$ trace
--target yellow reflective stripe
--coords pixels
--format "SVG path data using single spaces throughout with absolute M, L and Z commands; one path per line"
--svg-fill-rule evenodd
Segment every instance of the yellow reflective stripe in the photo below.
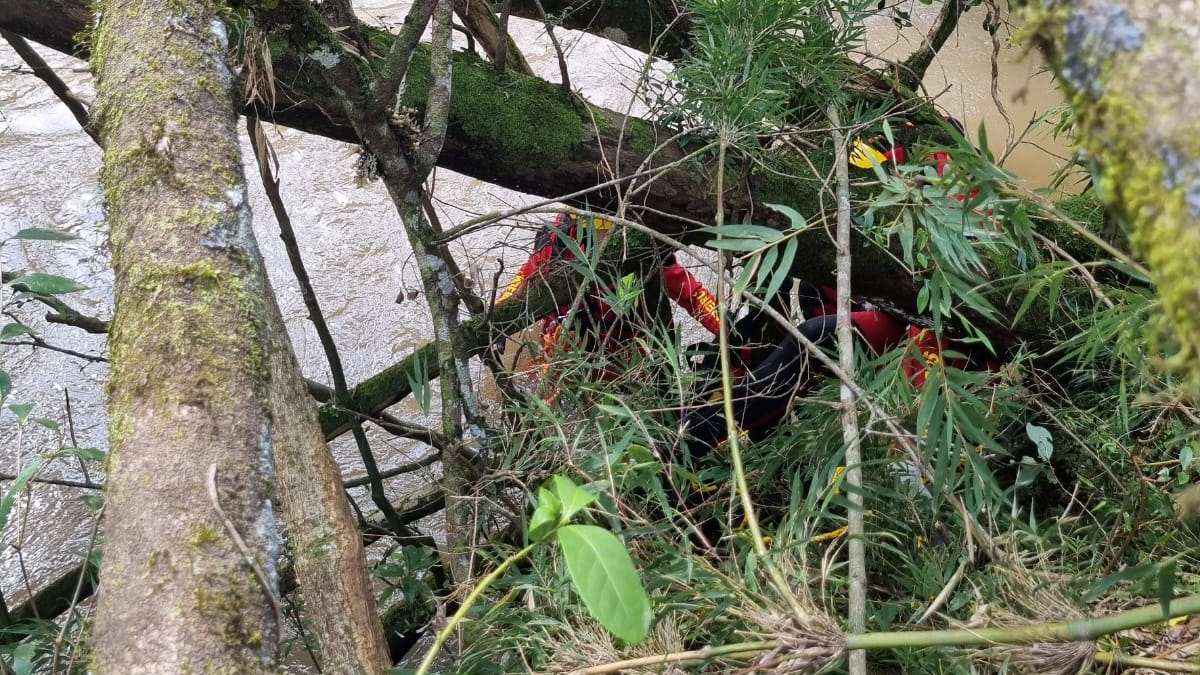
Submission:
M 820 534 L 812 538 L 811 542 L 816 543 L 823 542 L 839 538 L 845 535 L 848 529 L 845 525 L 834 530 Z
M 496 303 L 501 303 L 509 299 L 519 291 L 525 279 L 524 274 L 518 273 L 514 278 L 514 279 L 507 284 L 498 298 Z

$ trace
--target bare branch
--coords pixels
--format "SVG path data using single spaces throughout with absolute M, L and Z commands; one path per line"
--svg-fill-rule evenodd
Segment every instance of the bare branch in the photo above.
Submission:
M 502 5 L 502 15 L 498 19 L 487 0 L 454 0 L 453 4 L 455 12 L 478 41 L 495 65 L 498 72 L 502 72 L 507 67 L 526 75 L 533 75 L 532 69 L 516 44 L 507 31 L 507 13 Z
M 87 107 L 70 89 L 26 41 L 21 36 L 0 28 L 0 34 L 10 45 L 30 68 L 37 77 L 47 84 L 52 91 L 70 111 L 85 132 L 95 141 L 99 144 L 99 138 L 92 126 L 90 117 Z
M 968 8 L 970 3 L 960 0 L 943 0 L 943 5 L 939 14 L 919 48 L 902 62 L 895 64 L 895 68 L 902 85 L 915 90 L 921 83 L 927 70 L 942 47 L 957 28 L 959 18 Z
M 437 0 L 418 0 L 411 7 L 405 19 L 401 30 L 392 43 L 383 68 L 383 74 L 374 84 L 376 95 L 375 104 L 378 109 L 383 110 L 390 107 L 394 110 L 393 101 L 398 105 L 398 92 L 405 78 L 412 54 L 418 45 L 422 34 L 431 17 L 434 5 Z
M 840 388 L 848 509 L 849 600 L 848 607 L 850 630 L 857 633 L 865 630 L 866 593 L 866 575 L 864 539 L 862 457 L 857 410 L 857 397 L 849 385 L 844 382 Z M 841 123 L 836 104 L 830 104 L 828 114 L 831 124 L 830 134 L 834 145 L 837 214 L 836 223 L 836 300 L 839 365 L 846 374 L 853 377 L 855 366 L 854 331 L 851 321 L 851 214 L 846 140 L 840 129 Z M 865 675 L 867 668 L 865 651 L 857 650 L 849 653 L 849 675 Z
M 565 91 L 570 92 L 571 90 L 569 71 L 564 51 L 554 33 L 554 26 L 547 16 L 540 0 L 533 0 L 539 15 L 545 26 L 549 38 L 555 50 L 558 61 L 562 86 Z
M 259 170 L 261 180 L 277 221 L 291 267 L 300 287 L 302 298 L 322 346 L 334 384 L 335 400 L 344 407 L 352 405 L 339 352 L 323 315 L 309 276 L 304 265 L 291 221 L 279 191 L 279 181 L 275 171 L 277 167 L 273 152 L 267 142 L 260 123 L 252 118 L 246 118 L 246 124 Z M 351 430 L 370 482 L 372 500 L 390 522 L 394 530 L 399 531 L 403 527 L 386 496 L 374 455 L 360 420 L 356 416 L 351 423 Z

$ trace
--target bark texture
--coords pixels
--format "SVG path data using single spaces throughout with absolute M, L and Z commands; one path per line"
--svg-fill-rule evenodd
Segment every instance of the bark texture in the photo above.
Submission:
M 486 0 L 454 0 L 453 5 L 454 12 L 462 19 L 464 24 L 479 41 L 490 58 L 496 62 L 498 53 L 502 46 L 505 51 L 505 66 L 523 74 L 532 75 L 533 71 L 512 38 L 504 38 L 499 19 Z
M 94 36 L 93 65 L 98 84 L 95 112 L 105 153 L 101 179 L 105 193 L 115 280 L 116 310 L 110 334 L 109 441 L 104 557 L 95 625 L 93 671 L 101 673 L 273 672 L 280 629 L 272 609 L 280 536 L 270 498 L 272 475 L 268 379 L 266 284 L 253 232 L 237 141 L 232 72 L 226 60 L 228 35 L 214 3 L 203 0 L 108 0 L 99 4 L 101 19 Z M 210 467 L 216 465 L 217 501 L 229 520 L 221 519 L 206 486 Z
M 310 629 L 318 639 L 324 673 L 385 673 L 391 665 L 387 645 L 382 635 L 361 537 L 352 516 L 342 485 L 341 472 L 328 448 L 290 342 L 284 321 L 271 292 L 269 305 L 272 437 L 277 482 L 276 487 L 285 531 L 293 556 L 293 567 L 304 601 L 305 616 Z

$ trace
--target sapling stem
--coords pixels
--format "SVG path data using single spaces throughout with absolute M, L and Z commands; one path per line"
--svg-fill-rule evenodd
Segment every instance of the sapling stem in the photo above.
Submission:
M 1155 623 L 1179 616 L 1200 612 L 1200 594 L 1172 600 L 1168 612 L 1163 612 L 1159 603 L 1107 616 L 1063 622 L 995 628 L 961 629 L 929 631 L 878 632 L 846 636 L 847 649 L 879 649 L 942 646 L 961 646 L 999 644 L 1022 644 L 1038 642 L 1064 642 L 1093 640 L 1102 636 Z
M 734 474 L 736 489 L 742 505 L 745 519 L 751 533 L 756 554 L 762 560 L 773 583 L 797 617 L 802 617 L 804 613 L 794 593 L 778 569 L 770 559 L 753 506 L 741 456 L 739 441 L 739 430 L 734 416 L 732 386 L 732 377 L 729 356 L 729 337 L 727 312 L 723 298 L 724 274 L 719 272 L 717 279 L 719 334 L 719 354 L 723 403 L 728 445 Z M 718 229 L 717 239 L 721 238 L 720 229 L 724 222 L 723 204 L 724 174 L 726 150 L 726 141 L 723 136 L 718 145 L 717 201 L 715 224 Z M 719 266 L 724 266 L 724 253 L 719 251 Z
M 514 564 L 524 558 L 537 546 L 543 542 L 539 541 L 528 545 L 503 561 L 477 584 L 463 601 L 459 608 L 442 629 L 437 633 L 434 643 L 426 654 L 417 670 L 415 675 L 425 675 L 431 667 L 438 653 L 449 637 L 468 612 L 488 588 Z
M 867 633 L 846 635 L 845 646 L 847 650 L 874 650 L 920 648 L 939 646 L 985 646 L 1009 644 L 1084 642 L 1122 631 L 1154 624 L 1173 618 L 1200 612 L 1200 594 L 1172 600 L 1167 613 L 1159 603 L 1107 616 L 1063 622 L 992 628 Z M 728 658 L 747 658 L 780 647 L 779 641 L 771 640 L 704 647 L 702 649 L 643 657 L 593 666 L 575 671 L 572 675 L 586 675 L 615 672 L 631 668 L 670 663 L 700 661 L 720 656 Z M 1151 668 L 1175 672 L 1200 672 L 1200 664 L 1098 651 L 1094 657 L 1098 663 Z

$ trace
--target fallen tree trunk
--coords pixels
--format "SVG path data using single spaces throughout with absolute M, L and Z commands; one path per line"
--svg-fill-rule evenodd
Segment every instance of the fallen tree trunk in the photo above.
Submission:
M 650 226 L 676 235 L 689 230 L 689 221 L 711 222 L 715 214 L 713 158 L 705 154 L 689 159 L 687 150 L 675 142 L 664 142 L 675 133 L 650 122 L 586 103 L 549 82 L 509 72 L 497 77 L 491 65 L 468 54 L 454 54 L 452 97 L 448 132 L 438 165 L 506 188 L 549 197 L 589 191 L 573 202 L 601 208 L 614 205 L 619 195 L 612 188 L 594 189 L 599 183 L 647 170 L 669 166 L 628 207 Z M 274 58 L 275 103 L 271 107 L 258 100 L 246 112 L 272 122 L 351 143 L 359 142 L 334 93 L 323 80 L 320 63 L 309 55 L 290 52 Z M 59 0 L 45 5 L 37 0 L 11 0 L 0 7 L 0 26 L 62 51 L 84 57 L 89 47 L 71 38 L 86 31 L 88 17 L 82 0 Z M 805 160 L 781 156 L 773 170 L 806 174 L 794 178 L 749 166 L 737 169 L 746 179 L 743 189 L 730 189 L 724 201 L 732 213 L 764 212 L 763 203 L 786 203 L 802 209 L 814 206 L 821 183 Z M 862 271 L 855 285 L 864 296 L 875 296 L 907 310 L 914 309 L 912 276 L 871 245 L 855 246 L 856 268 Z M 833 249 L 823 232 L 807 240 L 797 269 L 818 280 L 832 281 Z M 428 50 L 422 47 L 414 54 L 403 103 L 422 111 L 429 86 Z M 896 98 L 888 88 L 876 89 L 871 76 L 863 74 L 867 84 L 856 85 L 877 104 Z M 378 51 L 372 58 L 381 59 L 393 36 L 377 31 L 368 31 Z M 818 172 L 829 167 L 832 152 L 816 166 Z

